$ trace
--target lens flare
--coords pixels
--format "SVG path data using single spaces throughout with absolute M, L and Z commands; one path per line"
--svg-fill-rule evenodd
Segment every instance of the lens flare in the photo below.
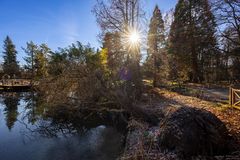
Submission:
M 132 33 L 130 33 L 129 38 L 130 43 L 135 44 L 135 43 L 139 43 L 140 42 L 140 38 L 139 34 L 135 31 L 132 31 Z
M 128 31 L 123 34 L 123 41 L 126 47 L 127 47 L 129 51 L 133 51 L 134 52 L 138 50 L 139 50 L 141 39 L 140 32 L 136 29 L 128 29 Z

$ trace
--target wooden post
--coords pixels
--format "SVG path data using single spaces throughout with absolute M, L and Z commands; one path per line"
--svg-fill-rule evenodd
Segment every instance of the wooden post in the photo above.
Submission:
M 232 98 L 233 96 L 233 100 L 232 104 L 234 105 L 236 102 L 236 94 L 234 88 L 232 92 L 233 92 Z
M 229 103 L 232 108 L 232 89 L 230 85 L 229 90 Z
M 232 93 L 231 91 L 232 97 L 232 101 L 231 99 L 232 103 L 231 101 L 233 107 L 234 103 L 234 91 L 232 87 Z

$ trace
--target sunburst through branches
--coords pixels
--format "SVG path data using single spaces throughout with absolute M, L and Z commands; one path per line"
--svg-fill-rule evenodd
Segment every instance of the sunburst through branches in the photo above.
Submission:
M 123 34 L 123 41 L 125 45 L 128 49 L 128 51 L 135 52 L 139 50 L 141 39 L 141 35 L 139 30 L 135 29 L 129 29 L 128 31 Z

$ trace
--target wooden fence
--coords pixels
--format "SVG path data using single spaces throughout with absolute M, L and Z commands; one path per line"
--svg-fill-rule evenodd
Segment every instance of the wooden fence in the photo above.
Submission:
M 14 86 L 12 87 L 17 86 L 30 86 L 31 85 L 31 81 L 27 79 L 4 79 L 0 80 L 0 86 Z
M 229 92 L 229 102 L 231 106 L 235 108 L 240 109 L 240 89 L 237 89 L 230 87 Z

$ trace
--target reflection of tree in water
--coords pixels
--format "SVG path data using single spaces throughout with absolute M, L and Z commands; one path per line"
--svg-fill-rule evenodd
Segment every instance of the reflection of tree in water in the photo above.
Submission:
M 5 105 L 6 106 L 4 110 L 6 124 L 9 130 L 11 130 L 17 120 L 17 117 L 19 113 L 18 112 L 18 106 L 20 99 L 20 95 L 17 93 L 6 93 L 3 97 L 3 102 Z
M 64 105 L 60 106 L 48 106 L 43 97 L 37 93 L 31 92 L 33 93 L 27 92 L 29 93 L 24 93 L 23 98 L 25 102 L 25 109 L 22 113 L 22 118 L 18 122 L 25 126 L 25 130 L 22 130 L 21 133 L 23 135 L 25 143 L 30 142 L 41 137 L 49 138 L 70 137 L 77 135 L 77 136 L 81 135 L 85 135 L 88 131 L 102 124 L 99 120 L 99 116 L 92 116 L 92 112 L 85 114 L 80 114 L 77 109 Z M 87 117 L 92 117 L 90 119 Z
M 21 112 L 21 117 L 18 122 L 25 126 L 26 130 L 22 130 L 21 132 L 24 136 L 26 138 L 30 140 L 35 137 L 49 137 L 47 138 L 56 137 L 65 137 L 76 133 L 77 132 L 75 128 L 68 120 L 64 119 L 58 120 L 54 119 L 50 114 L 55 112 L 48 113 L 50 112 L 45 112 L 50 108 L 45 102 L 43 96 L 42 98 L 40 93 L 34 92 L 25 92 L 27 93 L 23 93 L 22 99 L 25 103 L 23 112 Z
M 70 122 L 62 122 L 56 121 L 51 118 L 45 119 L 39 117 L 32 127 L 28 127 L 28 123 L 27 125 L 24 121 L 18 121 L 22 124 L 25 125 L 26 129 L 24 133 L 23 131 L 22 134 L 26 136 L 26 138 L 30 139 L 31 140 L 35 138 L 33 137 L 39 137 L 51 138 L 56 137 L 54 138 L 63 137 L 70 137 L 77 134 L 84 134 L 87 130 L 84 126 L 79 127 Z
M 22 120 L 23 119 L 27 118 L 28 122 L 32 124 L 36 123 L 37 119 L 42 116 L 42 115 L 44 111 L 44 106 L 42 104 L 41 98 L 38 94 L 37 92 L 29 92 L 25 93 L 23 97 L 24 97 L 23 99 L 25 102 L 26 103 L 24 116 L 23 116 Z
M 21 119 L 23 119 L 27 118 L 29 123 L 34 124 L 36 121 L 36 105 L 35 101 L 36 97 L 34 92 L 28 92 L 30 93 L 25 93 L 23 101 L 24 100 L 26 102 L 25 111 L 24 117 Z

